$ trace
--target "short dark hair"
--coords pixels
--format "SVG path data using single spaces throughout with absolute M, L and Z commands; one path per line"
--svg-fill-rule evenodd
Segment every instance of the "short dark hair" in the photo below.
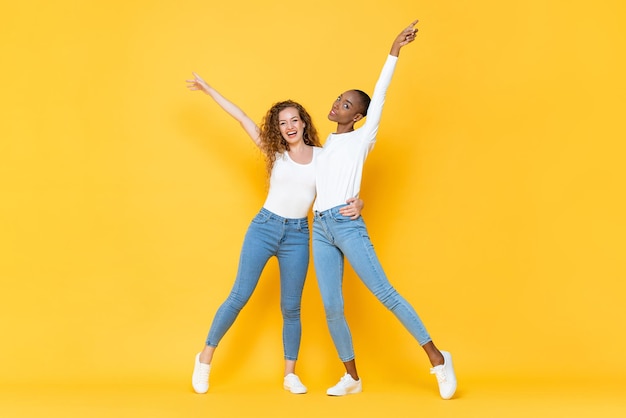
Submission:
M 361 102 L 363 106 L 363 111 L 361 112 L 365 118 L 366 115 L 367 117 L 367 113 L 371 99 L 369 95 L 361 90 L 355 89 L 354 91 L 359 95 Z

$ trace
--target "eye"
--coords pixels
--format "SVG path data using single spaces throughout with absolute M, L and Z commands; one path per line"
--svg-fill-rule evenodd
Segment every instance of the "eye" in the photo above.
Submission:
M 336 102 L 340 101 L 341 97 L 339 95 L 336 99 Z

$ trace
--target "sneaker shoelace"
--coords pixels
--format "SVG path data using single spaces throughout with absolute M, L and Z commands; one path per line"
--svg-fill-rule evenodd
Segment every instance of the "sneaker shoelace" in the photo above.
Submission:
M 443 383 L 447 381 L 447 377 L 444 365 L 440 365 L 432 368 L 430 373 L 435 375 L 439 383 Z
M 344 386 L 348 386 L 352 384 L 354 380 L 353 380 L 349 374 L 345 374 L 340 380 L 340 383 Z
M 208 381 L 209 377 L 210 370 L 210 366 L 206 365 L 205 365 L 201 363 L 198 369 L 197 378 L 198 378 L 198 382 L 202 382 L 203 383 Z
M 299 379 L 296 375 L 291 375 L 287 377 L 287 383 L 292 387 L 302 387 L 303 385 Z

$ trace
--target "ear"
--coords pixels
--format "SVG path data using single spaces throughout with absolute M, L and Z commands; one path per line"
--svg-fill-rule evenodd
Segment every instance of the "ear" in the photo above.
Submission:
M 364 117 L 363 114 L 359 113 L 357 113 L 354 117 L 353 119 L 354 123 L 358 122 L 360 120 Z

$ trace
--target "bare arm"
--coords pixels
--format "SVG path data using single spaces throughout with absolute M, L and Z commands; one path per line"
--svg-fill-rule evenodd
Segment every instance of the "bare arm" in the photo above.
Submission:
M 390 51 L 390 55 L 398 57 L 401 48 L 406 45 L 414 41 L 417 33 L 415 26 L 418 22 L 416 19 L 395 38 Z
M 207 83 L 196 73 L 192 73 L 195 79 L 190 80 L 186 80 L 188 84 L 188 88 L 193 91 L 199 90 L 212 97 L 217 104 L 230 115 L 239 122 L 242 127 L 257 146 L 260 146 L 259 129 L 253 120 L 249 117 L 236 105 L 224 97 L 216 90 Z

